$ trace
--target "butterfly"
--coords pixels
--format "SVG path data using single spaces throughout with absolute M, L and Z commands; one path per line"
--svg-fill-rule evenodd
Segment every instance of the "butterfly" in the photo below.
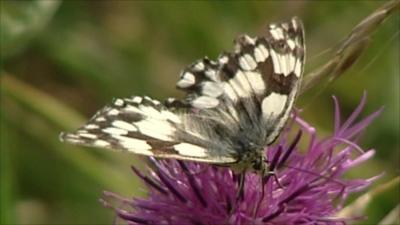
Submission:
M 269 24 L 264 35 L 253 38 L 247 35 L 241 35 L 236 38 L 234 52 L 224 52 L 215 61 L 206 57 L 197 61 L 183 69 L 176 86 L 187 94 L 183 99 L 169 98 L 163 103 L 149 97 L 134 96 L 127 98 L 117 98 L 109 105 L 101 109 L 84 125 L 74 132 L 60 134 L 61 140 L 74 144 L 124 151 L 147 156 L 202 162 L 229 167 L 237 171 L 253 171 L 264 174 L 269 171 L 265 156 L 265 147 L 271 144 L 277 138 L 289 117 L 301 83 L 305 58 L 304 31 L 302 23 L 297 17 L 287 21 Z

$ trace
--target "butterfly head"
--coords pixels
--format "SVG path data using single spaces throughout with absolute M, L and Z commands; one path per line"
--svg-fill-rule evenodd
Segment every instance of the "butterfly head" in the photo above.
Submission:
M 250 162 L 251 168 L 251 169 L 257 173 L 261 174 L 262 175 L 268 174 L 269 170 L 269 167 L 267 163 L 266 162 L 264 154 L 261 154 L 256 157 Z
M 239 172 L 244 171 L 249 171 L 247 170 L 253 171 L 260 174 L 266 174 L 269 172 L 269 168 L 267 162 L 266 164 L 265 152 L 265 148 L 259 145 L 249 142 L 244 139 L 239 138 L 239 140 L 241 140 L 238 145 L 240 149 L 238 149 L 238 152 L 240 152 L 240 159 L 239 159 L 237 164 L 233 166 L 234 170 Z

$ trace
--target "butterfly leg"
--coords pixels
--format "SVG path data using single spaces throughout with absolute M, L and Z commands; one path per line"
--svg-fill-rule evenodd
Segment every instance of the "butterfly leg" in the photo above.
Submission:
M 262 203 L 265 193 L 265 185 L 272 176 L 280 188 L 283 188 L 281 184 L 280 185 L 279 180 L 276 174 L 276 169 L 279 161 L 281 157 L 283 151 L 281 146 L 280 145 L 270 164 L 264 159 L 265 163 L 263 165 L 263 169 L 261 170 L 260 179 L 261 190 L 260 195 L 256 204 L 254 210 L 253 216 L 256 217 L 258 211 Z
M 244 199 L 244 195 L 245 171 L 244 171 L 237 175 L 234 175 L 234 180 L 236 180 L 238 185 L 238 191 L 237 189 L 236 197 L 232 205 L 233 206 L 228 208 L 230 208 L 230 210 L 229 214 L 232 215 L 237 208 L 237 205 L 238 207 L 240 201 Z
M 280 145 L 272 160 L 270 164 L 268 169 L 264 170 L 263 171 L 261 175 L 261 179 L 260 183 L 262 188 L 261 191 L 259 200 L 256 205 L 254 212 L 255 217 L 257 213 L 264 197 L 265 191 L 265 185 L 269 180 L 272 177 L 276 183 L 279 187 L 279 188 L 283 189 L 284 187 L 280 182 L 276 172 L 278 168 L 284 167 L 287 160 L 291 154 L 298 143 L 302 134 L 301 129 L 297 134 L 294 140 L 287 150 L 286 150 L 284 154 L 282 155 L 283 150 L 281 146 Z M 267 160 L 266 162 L 266 166 L 268 164 Z
M 245 177 L 246 176 L 245 172 L 241 172 L 239 175 L 238 184 L 238 190 L 236 198 L 236 202 L 240 202 L 239 201 L 244 199 L 244 193 Z
M 259 209 L 263 200 L 265 192 L 265 185 L 267 181 L 266 177 L 268 176 L 261 175 L 260 177 L 260 181 L 261 189 L 260 197 L 259 197 L 254 209 L 253 215 L 254 219 L 257 215 Z

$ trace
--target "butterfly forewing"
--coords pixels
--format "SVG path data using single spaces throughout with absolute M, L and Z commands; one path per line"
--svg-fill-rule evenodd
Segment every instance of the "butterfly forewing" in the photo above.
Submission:
M 259 65 L 263 72 L 267 87 L 264 97 L 261 104 L 261 109 L 263 113 L 263 120 L 268 128 L 267 145 L 276 139 L 288 118 L 298 91 L 300 87 L 303 72 L 305 56 L 304 35 L 303 25 L 298 19 L 294 18 L 290 21 L 285 23 L 275 24 L 271 24 L 265 38 L 260 40 L 269 46 L 269 59 Z
M 207 143 L 201 136 L 190 131 L 185 131 L 182 123 L 185 119 L 182 113 L 175 113 L 168 109 L 159 102 L 148 97 L 143 97 L 135 96 L 131 98 L 117 99 L 110 105 L 97 112 L 85 125 L 73 133 L 65 133 L 61 134 L 61 139 L 75 144 L 105 148 L 117 150 L 122 150 L 142 155 L 200 161 L 214 163 L 229 163 L 235 161 L 230 156 L 214 155 L 205 147 L 182 141 L 177 135 L 185 137 L 193 142 L 205 144 Z
M 221 54 L 216 61 L 204 58 L 195 62 L 183 70 L 176 86 L 187 93 L 183 100 L 170 98 L 163 104 L 148 97 L 135 97 L 123 99 L 117 99 L 110 105 L 101 110 L 85 125 L 75 132 L 62 134 L 62 140 L 78 144 L 120 150 L 124 150 L 138 154 L 167 158 L 172 158 L 222 164 L 230 164 L 239 162 L 244 149 L 246 150 L 250 143 L 259 146 L 265 146 L 269 144 L 278 136 L 288 117 L 293 105 L 300 83 L 304 62 L 304 53 L 303 28 L 301 22 L 295 18 L 284 23 L 270 24 L 264 36 L 253 38 L 246 35 L 239 36 L 235 41 L 235 51 Z
M 182 102 L 199 109 L 224 108 L 235 118 L 243 129 L 256 126 L 261 122 L 266 132 L 265 137 L 259 137 L 265 140 L 265 144 L 271 143 L 278 135 L 285 123 L 292 108 L 301 80 L 304 63 L 305 48 L 304 43 L 304 33 L 302 24 L 296 17 L 289 21 L 269 25 L 265 36 L 253 38 L 246 35 L 239 36 L 235 41 L 235 51 L 231 53 L 222 53 L 216 62 L 212 61 L 207 58 L 199 60 L 186 68 L 181 74 L 181 78 L 177 83 L 177 87 L 187 92 L 186 98 Z

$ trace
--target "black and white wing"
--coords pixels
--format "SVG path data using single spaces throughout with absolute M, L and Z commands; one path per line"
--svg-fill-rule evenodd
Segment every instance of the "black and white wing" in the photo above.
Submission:
M 105 107 L 99 111 L 83 126 L 76 131 L 71 133 L 61 133 L 60 139 L 74 144 L 118 150 L 126 151 L 141 155 L 188 160 L 212 163 L 231 163 L 236 160 L 229 155 L 215 154 L 205 147 L 210 144 L 200 134 L 183 130 L 183 124 L 185 120 L 184 113 L 175 113 L 166 108 L 163 104 L 146 96 L 145 97 L 133 96 L 135 97 L 122 99 L 115 99 L 111 105 Z M 192 143 L 183 141 L 189 139 Z M 183 140 L 177 136 L 184 136 Z
M 198 161 L 219 164 L 227 164 L 234 163 L 240 160 L 240 153 L 235 146 L 247 143 L 254 143 L 260 146 L 271 143 L 277 136 L 287 120 L 301 80 L 304 61 L 303 27 L 300 21 L 295 18 L 287 22 L 269 25 L 265 37 L 251 38 L 246 35 L 239 37 L 236 41 L 235 51 L 231 53 L 224 53 L 215 62 L 205 58 L 194 63 L 183 71 L 177 87 L 187 92 L 186 98 L 182 100 L 169 99 L 163 104 L 148 97 L 135 97 L 123 99 L 116 99 L 111 105 L 107 106 L 94 115 L 86 125 L 71 133 L 62 133 L 61 140 L 77 144 L 119 150 L 123 150 L 142 155 Z
M 216 109 L 225 108 L 238 122 L 243 130 L 252 129 L 259 126 L 261 134 L 265 128 L 264 143 L 268 144 L 275 140 L 287 120 L 300 85 L 303 70 L 305 50 L 303 25 L 296 17 L 288 21 L 269 25 L 265 36 L 254 38 L 244 35 L 237 38 L 234 52 L 221 54 L 217 61 L 213 61 L 207 58 L 201 59 L 184 69 L 176 87 L 188 93 L 183 101 L 172 99 L 167 100 L 168 105 L 186 105 L 199 109 Z

